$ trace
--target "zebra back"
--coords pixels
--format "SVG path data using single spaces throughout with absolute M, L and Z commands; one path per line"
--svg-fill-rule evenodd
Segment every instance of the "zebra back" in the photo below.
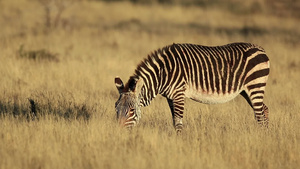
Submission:
M 223 95 L 239 92 L 256 79 L 267 76 L 269 73 L 269 60 L 262 47 L 249 43 L 233 43 L 222 46 L 206 46 L 190 44 L 173 44 L 157 50 L 153 52 L 143 61 L 139 64 L 135 71 L 135 73 L 129 80 L 129 84 L 141 78 L 144 80 L 144 86 L 142 89 L 143 98 L 141 102 L 144 105 L 148 105 L 153 98 L 158 94 L 171 98 L 174 97 L 175 90 L 184 92 L 187 88 L 191 88 L 205 94 L 214 95 L 212 94 Z

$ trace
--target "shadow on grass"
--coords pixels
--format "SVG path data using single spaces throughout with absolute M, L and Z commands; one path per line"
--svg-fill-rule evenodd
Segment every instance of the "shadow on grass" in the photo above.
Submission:
M 48 115 L 52 116 L 56 118 L 62 118 L 66 120 L 82 120 L 87 121 L 91 118 L 91 114 L 95 111 L 94 107 L 87 105 L 87 103 L 76 103 L 72 101 L 65 99 L 51 101 L 51 99 L 43 98 L 43 100 L 35 97 L 27 99 L 27 102 L 22 102 L 19 98 L 15 96 L 13 100 L 0 100 L 0 117 L 7 116 L 11 116 L 22 119 L 25 119 L 29 121 L 34 120 L 39 120 L 39 118 Z
M 45 49 L 35 50 L 24 50 L 24 44 L 22 44 L 19 49 L 17 53 L 17 56 L 20 58 L 31 60 L 38 61 L 46 61 L 59 62 L 58 55 L 58 54 L 53 53 Z

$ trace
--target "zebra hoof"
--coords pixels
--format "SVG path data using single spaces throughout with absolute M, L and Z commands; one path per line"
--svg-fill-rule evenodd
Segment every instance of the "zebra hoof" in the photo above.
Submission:
M 181 135 L 182 128 L 182 124 L 179 124 L 175 126 L 175 128 L 177 135 Z
M 263 123 L 263 127 L 268 128 L 268 121 L 267 121 Z
M 177 129 L 176 132 L 177 135 L 181 135 L 182 131 L 183 130 L 179 129 L 181 130 Z
M 261 127 L 268 128 L 268 121 L 263 121 L 265 122 L 259 122 L 259 124 Z

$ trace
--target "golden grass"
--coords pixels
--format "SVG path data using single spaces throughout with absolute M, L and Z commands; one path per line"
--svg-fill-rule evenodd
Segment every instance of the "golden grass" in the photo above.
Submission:
M 45 28 L 43 7 L 36 1 L 18 0 L 11 1 L 3 0 L 0 3 L 0 56 L 1 60 L 0 65 L 0 168 L 140 168 L 273 168 L 298 168 L 300 164 L 300 131 L 300 112 L 299 82 L 300 72 L 300 40 L 299 19 L 291 17 L 282 18 L 267 12 L 257 12 L 253 14 L 237 14 L 217 6 L 203 8 L 199 7 L 174 5 L 170 7 L 153 4 L 148 6 L 128 3 L 129 2 L 107 3 L 92 1 L 76 2 L 65 10 L 57 27 L 50 30 Z M 267 52 L 271 62 L 271 72 L 266 92 L 265 101 L 270 110 L 270 125 L 268 129 L 261 128 L 256 124 L 252 110 L 243 98 L 239 97 L 228 103 L 216 105 L 205 105 L 186 99 L 183 136 L 177 137 L 171 122 L 171 116 L 166 100 L 159 95 L 150 106 L 142 109 L 142 118 L 140 124 L 130 132 L 120 129 L 115 122 L 114 104 L 119 96 L 114 84 L 114 77 L 118 75 L 125 81 L 133 72 L 137 64 L 153 50 L 175 42 L 186 42 L 207 45 L 220 45 L 237 41 L 251 42 L 263 46 Z M 57 55 L 59 61 L 24 58 L 19 57 L 18 51 L 23 44 L 25 51 L 38 51 L 43 49 Z M 37 117 L 34 121 L 30 121 L 31 106 L 28 99 L 35 100 Z

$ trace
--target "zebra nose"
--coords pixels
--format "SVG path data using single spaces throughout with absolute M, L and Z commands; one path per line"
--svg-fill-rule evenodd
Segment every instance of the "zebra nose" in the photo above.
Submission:
M 121 128 L 125 127 L 126 118 L 120 118 L 119 121 L 119 125 Z

